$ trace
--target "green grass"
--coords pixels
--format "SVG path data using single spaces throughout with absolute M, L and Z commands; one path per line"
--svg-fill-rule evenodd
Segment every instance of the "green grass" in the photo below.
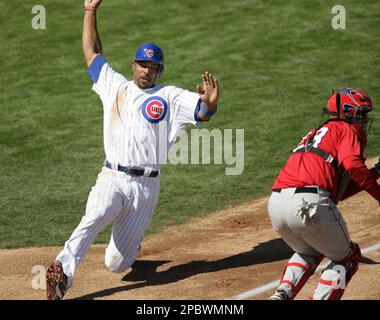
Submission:
M 105 56 L 115 69 L 131 78 L 130 62 L 137 47 L 143 42 L 155 41 L 165 50 L 166 73 L 160 82 L 194 90 L 203 71 L 208 70 L 216 75 L 222 87 L 218 113 L 204 128 L 245 129 L 245 171 L 239 176 L 224 175 L 226 165 L 167 165 L 162 169 L 160 200 L 148 232 L 156 232 L 169 225 L 184 222 L 190 218 L 267 194 L 274 179 L 293 147 L 308 130 L 321 122 L 320 110 L 325 104 L 332 89 L 344 86 L 354 86 L 365 89 L 372 97 L 376 106 L 380 101 L 379 70 L 380 58 L 380 5 L 378 1 L 340 1 L 347 11 L 347 30 L 336 31 L 331 28 L 331 9 L 336 1 L 270 1 L 162 0 L 154 2 L 145 0 L 131 1 L 104 1 L 98 13 L 98 25 Z M 0 71 L 0 147 L 0 247 L 62 245 L 78 223 L 84 211 L 88 193 L 104 160 L 102 140 L 102 109 L 98 98 L 91 90 L 91 82 L 87 75 L 81 49 L 82 1 L 40 1 L 47 11 L 47 30 L 33 30 L 31 26 L 33 0 L 3 1 L 0 5 Z M 378 155 L 380 144 L 380 118 L 377 107 L 373 113 L 375 120 L 369 139 L 368 156 Z M 97 242 L 108 241 L 109 228 L 98 237 Z

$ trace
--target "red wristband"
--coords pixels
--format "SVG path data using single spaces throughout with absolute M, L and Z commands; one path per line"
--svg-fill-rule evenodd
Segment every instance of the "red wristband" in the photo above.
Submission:
M 96 12 L 96 9 L 89 9 L 85 8 L 85 11 Z

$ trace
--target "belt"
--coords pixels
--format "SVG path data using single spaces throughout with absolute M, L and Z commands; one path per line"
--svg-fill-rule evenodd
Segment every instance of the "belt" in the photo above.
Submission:
M 318 194 L 318 187 L 297 187 L 295 191 L 295 193 L 313 193 Z M 273 192 L 281 193 L 281 190 L 283 189 L 272 189 Z
M 140 167 L 122 166 L 118 164 L 117 165 L 117 169 L 112 167 L 112 164 L 106 160 L 104 163 L 104 166 L 110 169 L 114 169 L 118 171 L 126 173 L 130 175 L 137 176 L 143 176 L 145 175 L 149 177 L 157 177 L 159 174 L 159 170 L 153 170 L 149 173 L 145 174 L 146 171 L 145 168 Z

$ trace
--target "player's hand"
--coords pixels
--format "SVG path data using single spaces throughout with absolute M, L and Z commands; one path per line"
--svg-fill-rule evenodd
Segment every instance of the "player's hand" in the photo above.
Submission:
M 206 104 L 206 106 L 212 109 L 216 107 L 218 101 L 219 95 L 219 88 L 218 81 L 214 78 L 212 74 L 206 71 L 202 76 L 203 81 L 203 85 L 201 86 L 197 85 L 197 91 L 200 96 L 201 100 Z
M 93 10 L 95 11 L 100 4 L 102 0 L 85 0 L 84 3 L 84 8 L 88 10 Z

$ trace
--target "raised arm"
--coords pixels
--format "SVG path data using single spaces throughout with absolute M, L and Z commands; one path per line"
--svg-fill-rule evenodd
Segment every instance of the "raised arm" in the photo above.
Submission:
M 84 0 L 84 7 L 85 11 L 84 14 L 84 18 L 82 38 L 82 45 L 85 58 L 87 66 L 89 67 L 95 58 L 98 54 L 102 54 L 102 49 L 101 44 L 97 30 L 96 23 L 96 11 L 102 0 Z

